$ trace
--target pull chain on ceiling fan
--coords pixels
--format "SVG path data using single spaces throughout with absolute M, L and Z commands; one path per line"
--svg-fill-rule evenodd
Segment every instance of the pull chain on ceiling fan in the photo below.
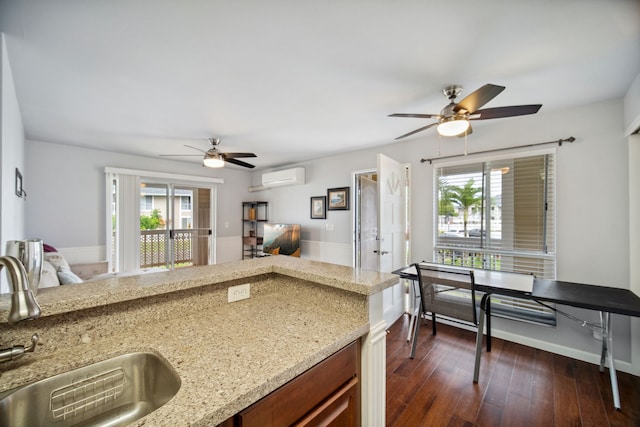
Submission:
M 439 134 L 443 136 L 451 136 L 464 137 L 472 133 L 470 120 L 481 120 L 510 117 L 533 114 L 537 113 L 543 104 L 535 104 L 479 109 L 503 91 L 506 87 L 490 84 L 486 84 L 456 104 L 455 99 L 461 92 L 463 88 L 454 84 L 443 89 L 444 95 L 450 100 L 449 104 L 442 109 L 440 114 L 416 114 L 398 113 L 390 114 L 389 117 L 419 118 L 428 118 L 437 119 L 437 121 L 396 138 L 396 140 L 404 138 L 435 126 Z

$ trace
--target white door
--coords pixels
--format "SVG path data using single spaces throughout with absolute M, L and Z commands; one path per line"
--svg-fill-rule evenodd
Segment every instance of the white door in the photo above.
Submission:
M 378 217 L 379 242 L 378 251 L 380 271 L 389 272 L 406 265 L 407 261 L 406 207 L 406 179 L 405 166 L 382 154 L 378 154 L 378 181 L 379 213 Z M 384 310 L 383 317 L 389 327 L 405 312 L 403 287 L 400 283 L 383 291 L 383 304 Z
M 368 270 L 379 271 L 378 240 L 378 197 L 377 182 L 365 176 L 359 176 L 359 242 L 360 249 L 359 252 L 359 261 L 357 266 Z

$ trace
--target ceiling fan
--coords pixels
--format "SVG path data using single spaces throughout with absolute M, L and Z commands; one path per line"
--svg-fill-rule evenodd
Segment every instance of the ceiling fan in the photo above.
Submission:
M 543 104 L 522 105 L 479 109 L 503 91 L 506 87 L 490 84 L 486 84 L 457 103 L 455 99 L 462 91 L 462 86 L 454 85 L 443 88 L 444 94 L 451 102 L 441 110 L 440 114 L 410 114 L 398 113 L 390 114 L 389 117 L 428 118 L 438 119 L 437 121 L 396 138 L 396 140 L 404 138 L 435 126 L 439 134 L 445 136 L 454 136 L 463 137 L 472 133 L 472 129 L 469 120 L 482 120 L 536 114 Z
M 225 162 L 249 168 L 253 168 L 256 166 L 237 159 L 239 158 L 258 157 L 253 153 L 243 153 L 233 152 L 225 153 L 220 151 L 217 147 L 222 141 L 218 138 L 209 138 L 209 143 L 213 147 L 206 151 L 199 148 L 188 145 L 184 146 L 204 153 L 203 162 L 204 167 L 217 168 L 223 167 Z M 200 156 L 200 154 L 168 154 L 164 155 L 159 155 L 165 157 L 188 156 Z

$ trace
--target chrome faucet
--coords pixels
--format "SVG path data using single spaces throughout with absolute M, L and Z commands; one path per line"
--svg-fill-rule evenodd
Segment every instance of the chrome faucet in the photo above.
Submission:
M 24 320 L 30 320 L 40 317 L 41 310 L 29 286 L 29 280 L 25 269 L 21 262 L 16 258 L 12 256 L 0 256 L 0 272 L 2 267 L 6 267 L 11 293 L 11 305 L 8 320 L 9 324 L 14 325 Z M 9 361 L 21 356 L 26 352 L 34 352 L 38 339 L 38 335 L 34 333 L 31 339 L 31 346 L 25 347 L 20 345 L 5 349 L 0 350 L 0 362 Z

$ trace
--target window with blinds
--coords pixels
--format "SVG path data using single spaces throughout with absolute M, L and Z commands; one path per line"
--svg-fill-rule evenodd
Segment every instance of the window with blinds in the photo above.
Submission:
M 554 221 L 555 215 L 554 155 L 549 152 L 475 163 L 436 166 L 434 184 L 435 234 L 434 261 L 439 263 L 521 273 L 529 273 L 541 278 L 556 278 Z M 556 317 L 553 311 L 534 302 L 496 295 L 492 299 L 492 314 L 515 319 L 549 325 L 555 325 Z

